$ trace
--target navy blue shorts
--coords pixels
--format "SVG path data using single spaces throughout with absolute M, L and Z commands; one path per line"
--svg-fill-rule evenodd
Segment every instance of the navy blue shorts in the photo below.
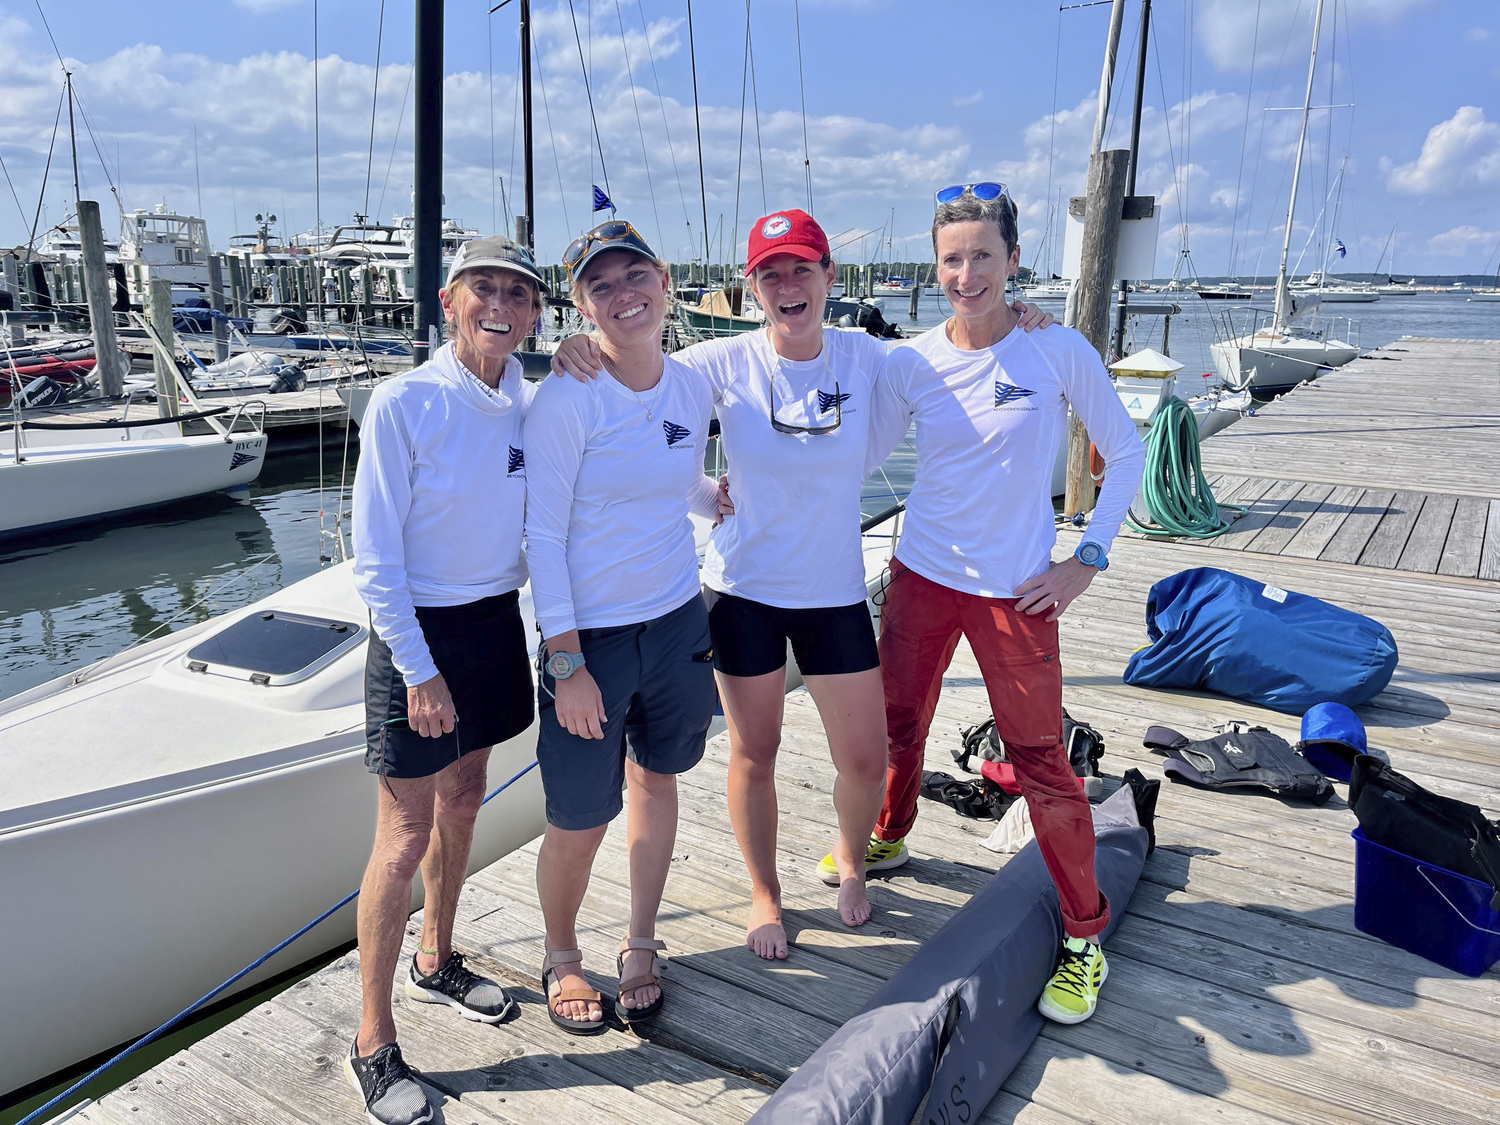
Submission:
M 715 665 L 722 674 L 743 677 L 766 675 L 785 667 L 788 642 L 803 676 L 838 675 L 865 671 L 880 667 L 879 654 L 869 610 L 865 602 L 840 607 L 782 608 L 707 589 Z
M 717 700 L 706 606 L 696 593 L 687 603 L 645 623 L 579 630 L 585 665 L 600 689 L 606 713 L 602 739 L 587 739 L 570 734 L 555 718 L 555 679 L 544 669 L 538 695 L 540 721 L 537 754 L 545 792 L 547 823 L 566 830 L 586 830 L 610 823 L 623 807 L 624 764 L 626 756 L 646 770 L 660 774 L 682 774 L 701 760 Z
M 523 732 L 533 722 L 533 686 L 525 634 L 516 591 L 454 606 L 416 607 L 416 616 L 434 662 L 450 691 L 458 720 L 453 731 L 434 738 L 423 736 L 407 727 L 407 684 L 393 664 L 390 648 L 372 630 L 368 647 L 365 683 L 367 748 L 365 760 L 369 772 L 394 778 L 419 778 L 434 775 L 467 753 L 497 745 Z

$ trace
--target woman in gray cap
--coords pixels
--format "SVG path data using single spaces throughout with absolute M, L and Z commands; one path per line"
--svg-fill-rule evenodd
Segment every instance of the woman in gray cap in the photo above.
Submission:
M 410 1000 L 449 1005 L 466 1019 L 495 1023 L 514 1005 L 500 986 L 469 971 L 450 946 L 455 913 L 485 784 L 489 749 L 525 731 L 534 720 L 527 643 L 517 600 L 528 575 L 521 548 L 525 505 L 523 417 L 534 392 L 513 352 L 537 320 L 546 287 L 528 252 L 501 235 L 468 242 L 459 250 L 440 296 L 451 340 L 426 363 L 376 387 L 361 425 L 361 453 L 354 489 L 353 533 L 356 585 L 372 616 L 366 678 L 367 768 L 379 777 L 376 843 L 361 888 L 358 913 L 363 1015 L 344 1070 L 363 1098 L 369 1121 L 395 1125 L 429 1121 L 433 1110 L 401 1057 L 391 1011 L 392 980 L 410 907 L 412 878 L 421 869 L 426 897 L 423 929 L 404 984 Z
M 701 760 L 715 704 L 711 643 L 689 510 L 711 518 L 717 513 L 717 485 L 702 474 L 712 394 L 703 377 L 662 353 L 660 342 L 670 283 L 667 270 L 633 227 L 616 219 L 573 242 L 563 256 L 579 311 L 600 328 L 603 372 L 596 381 L 546 380 L 526 420 L 528 465 L 526 531 L 536 617 L 545 643 L 537 755 L 546 794 L 547 829 L 537 863 L 538 890 L 547 930 L 542 980 L 552 1021 L 571 1034 L 604 1031 L 602 999 L 583 976 L 575 924 L 598 845 L 622 806 L 622 787 L 629 785 L 630 920 L 617 965 L 621 979 L 614 1014 L 627 1025 L 654 1017 L 663 1004 L 655 921 L 671 859 L 678 814 L 676 777 Z

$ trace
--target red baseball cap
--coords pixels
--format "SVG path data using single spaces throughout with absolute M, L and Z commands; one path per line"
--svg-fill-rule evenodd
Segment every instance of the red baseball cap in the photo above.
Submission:
M 829 242 L 823 229 L 809 214 L 799 209 L 791 209 L 770 214 L 759 219 L 752 225 L 749 236 L 746 272 L 752 272 L 765 258 L 785 253 L 807 261 L 821 261 L 823 257 L 830 254 Z

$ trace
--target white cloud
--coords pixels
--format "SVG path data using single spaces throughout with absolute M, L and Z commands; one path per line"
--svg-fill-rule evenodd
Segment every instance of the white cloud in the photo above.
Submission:
M 1468 42 L 1475 43 L 1487 41 L 1491 38 L 1492 33 L 1488 28 L 1482 27 L 1473 27 L 1467 31 L 1465 37 Z
M 974 105 L 980 102 L 984 96 L 984 91 L 980 89 L 971 94 L 954 98 L 951 103 L 956 107 L 964 107 Z
M 1413 195 L 1448 195 L 1500 188 L 1500 123 L 1486 121 L 1482 107 L 1462 105 L 1451 118 L 1431 128 L 1416 161 L 1390 167 L 1387 184 L 1390 191 Z
M 1259 63 L 1275 64 L 1286 51 L 1289 42 L 1305 56 L 1312 31 L 1312 8 L 1301 0 L 1259 0 L 1254 5 L 1240 0 L 1200 0 L 1195 12 L 1198 39 L 1220 70 L 1245 71 L 1251 66 L 1251 46 L 1258 43 Z M 1339 12 L 1352 24 L 1393 23 L 1410 12 L 1433 5 L 1438 0 L 1344 0 Z M 1333 20 L 1325 13 L 1323 37 L 1326 44 L 1332 33 Z
M 1484 230 L 1472 224 L 1460 226 L 1434 236 L 1427 241 L 1432 252 L 1441 256 L 1458 258 L 1491 253 L 1500 239 L 1500 231 Z

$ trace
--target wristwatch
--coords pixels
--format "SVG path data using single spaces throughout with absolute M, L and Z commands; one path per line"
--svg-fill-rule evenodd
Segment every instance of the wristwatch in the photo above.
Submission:
M 568 679 L 581 667 L 585 665 L 585 657 L 580 653 L 575 654 L 563 652 L 557 652 L 550 656 L 547 663 L 548 670 L 556 680 Z
M 1098 544 L 1090 541 L 1083 541 L 1073 555 L 1087 565 L 1093 566 L 1102 572 L 1108 568 L 1108 560 L 1106 550 Z

